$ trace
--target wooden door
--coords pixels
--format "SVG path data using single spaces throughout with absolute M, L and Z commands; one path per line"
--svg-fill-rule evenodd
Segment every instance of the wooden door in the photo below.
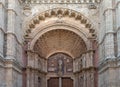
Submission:
M 62 87 L 73 87 L 73 80 L 72 79 L 68 77 L 64 77 L 63 79 L 62 77 Z
M 62 80 L 62 87 L 73 87 L 73 80 L 71 78 L 67 77 L 63 77 Z M 48 87 L 59 87 L 59 78 L 55 77 L 51 78 L 48 80 Z
M 49 79 L 48 82 L 48 87 L 59 87 L 59 78 L 55 77 L 53 77 Z

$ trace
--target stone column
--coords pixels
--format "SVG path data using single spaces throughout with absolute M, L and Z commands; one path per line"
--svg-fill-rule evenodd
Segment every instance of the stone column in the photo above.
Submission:
M 90 54 L 90 67 L 93 67 L 93 51 L 91 51 Z
M 102 25 L 99 26 L 105 26 L 105 28 L 103 28 L 104 33 L 105 31 L 105 35 L 103 35 L 103 37 L 102 42 L 104 47 L 105 47 L 102 51 L 103 53 L 101 54 L 105 54 L 103 56 L 105 55 L 103 62 L 102 60 L 99 66 L 99 80 L 98 78 L 99 82 L 98 84 L 99 86 L 97 87 L 116 87 L 116 79 L 115 81 L 114 77 L 117 73 L 116 68 L 115 55 L 114 51 L 115 53 L 114 49 L 115 51 L 114 46 L 114 28 L 115 30 L 114 21 L 114 15 L 115 17 L 114 12 L 115 12 L 114 7 L 115 0 L 103 0 L 101 4 L 101 6 L 104 6 L 99 8 L 101 8 L 101 10 L 100 14 L 103 15 L 104 15 L 104 19 L 100 22 L 102 23 L 104 21 L 106 22 Z M 112 82 L 112 86 L 111 84 Z
M 7 32 L 7 49 L 6 58 L 9 59 L 15 59 L 16 47 L 15 49 L 16 45 L 15 32 L 16 16 L 15 7 L 16 2 L 15 4 L 15 0 L 8 0 L 8 19 Z
M 116 13 L 116 24 L 117 30 L 120 26 L 120 16 L 119 18 L 120 12 L 120 5 L 119 0 L 117 1 L 119 2 L 115 2 L 119 4 L 117 4 Z
M 86 80 L 87 82 L 86 74 L 84 71 L 83 76 L 83 87 L 87 87 Z
M 117 38 L 118 50 L 118 56 L 120 59 L 120 16 L 119 18 L 120 14 L 120 3 L 119 3 L 117 8 L 116 11 L 116 18 L 117 24 L 116 22 L 117 26 L 117 30 L 118 28 L 117 34 Z
M 5 6 L 5 0 L 1 0 L 3 1 L 0 1 L 0 58 L 3 58 L 3 50 L 4 40 L 5 26 L 5 15 L 6 17 L 5 13 L 5 9 L 6 11 Z
M 31 80 L 30 78 L 31 82 L 31 87 L 34 87 L 34 72 L 36 71 L 32 70 L 31 73 Z
M 2 30 L 2 27 L 0 30 L 0 57 L 4 58 L 3 57 L 3 50 L 4 38 L 4 34 Z
M 87 51 L 86 56 L 86 68 L 90 67 L 89 66 L 89 62 L 90 64 L 89 59 L 89 53 Z
M 26 73 L 27 71 L 27 86 L 25 87 L 31 87 L 30 85 L 30 81 L 31 77 L 30 79 L 31 74 L 30 73 L 30 69 L 27 69 Z
M 33 87 L 38 87 L 38 73 L 39 72 L 35 71 L 35 86 Z
M 15 8 L 16 2 L 15 1 L 17 0 L 8 0 L 7 3 L 8 6 L 7 11 L 7 23 L 6 27 L 7 25 L 6 40 L 6 44 L 7 42 L 6 49 L 6 57 L 7 61 L 5 62 L 9 62 L 11 63 L 6 63 L 6 87 L 15 87 L 14 82 L 14 78 L 15 78 L 13 74 L 14 70 L 13 67 L 15 67 L 14 64 L 15 61 L 13 60 L 16 60 L 16 55 L 15 54 L 16 50 L 15 46 L 16 48 L 16 41 L 14 33 L 15 31 L 15 25 L 16 15 Z M 16 82 L 18 79 L 17 77 Z
M 10 68 L 6 70 L 6 86 L 4 87 L 15 87 L 13 85 L 13 81 L 12 76 L 13 76 L 12 72 L 12 68 Z
M 105 14 L 105 30 L 106 34 L 105 39 L 105 59 L 114 59 L 115 58 L 114 53 L 114 38 L 113 25 L 113 10 L 112 9 L 108 9 L 106 10 L 104 16 Z
M 59 87 L 62 87 L 62 77 L 59 77 Z

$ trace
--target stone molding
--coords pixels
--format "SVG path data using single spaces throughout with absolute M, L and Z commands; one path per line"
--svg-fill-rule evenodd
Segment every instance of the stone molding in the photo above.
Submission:
M 3 8 L 6 9 L 7 9 L 4 3 L 2 2 L 0 2 L 0 6 L 1 4 Z
M 104 10 L 103 14 L 104 16 L 106 12 L 109 11 L 114 11 L 116 9 L 112 8 L 108 8 Z
M 19 41 L 15 33 L 11 32 L 5 32 L 1 27 L 0 29 L 5 35 L 6 35 L 10 34 L 14 36 L 16 40 L 19 45 L 23 46 L 23 43 Z
M 82 55 L 88 53 L 92 53 L 90 52 L 94 53 L 96 51 L 94 50 L 88 50 L 84 52 L 80 55 Z M 75 60 L 81 58 L 79 57 L 78 57 L 73 60 Z
M 19 41 L 15 33 L 11 32 L 6 32 L 5 34 L 7 35 L 11 35 L 15 37 L 16 40 L 19 45 L 23 46 L 23 43 Z
M 87 4 L 96 3 L 100 3 L 100 0 L 91 0 L 93 1 L 87 0 L 88 1 L 80 0 L 46 0 L 48 1 L 44 0 L 25 0 L 25 3 L 34 4 Z
M 60 15 L 64 18 L 66 16 L 72 18 L 74 18 L 77 22 L 79 19 L 80 23 L 81 24 L 82 24 L 87 28 L 89 29 L 87 30 L 95 30 L 95 26 L 93 24 L 90 20 L 80 13 L 70 9 L 60 8 L 53 8 L 55 9 L 48 10 L 41 13 L 36 14 L 34 17 L 35 18 L 30 19 L 29 22 L 28 22 L 26 27 L 25 27 L 28 31 L 25 32 L 27 33 L 32 32 L 32 28 L 33 30 L 36 26 L 36 25 L 40 24 L 40 22 L 45 20 L 47 18 L 52 18 L 50 17 L 54 16 L 58 17 Z
M 120 3 L 120 1 L 118 1 L 115 6 L 115 8 L 119 8 L 118 7 Z
M 115 34 L 114 30 L 113 32 L 109 32 L 105 33 L 105 34 L 102 40 L 100 40 L 102 41 L 98 43 L 98 46 L 102 44 L 105 40 L 106 36 L 110 34 Z
M 120 3 L 120 1 L 119 1 L 113 6 L 115 7 L 109 8 L 104 9 L 103 14 L 103 15 L 107 12 L 105 11 L 113 10 L 117 10 L 115 9 L 119 7 L 118 6 Z
M 84 72 L 88 72 L 86 71 L 91 72 L 95 71 L 99 68 L 95 67 L 87 67 L 89 68 L 84 68 L 76 72 L 74 72 L 74 74 L 78 74 Z
M 12 59 L 5 59 L 5 67 L 6 69 L 10 68 L 15 70 L 16 71 L 20 73 L 22 73 L 23 66 L 21 65 L 16 61 Z
M 28 66 L 24 69 L 28 70 L 29 68 L 29 71 L 36 71 L 45 75 L 48 73 L 44 71 L 41 71 L 40 69 Z
M 118 61 L 119 63 L 120 61 L 117 60 L 119 59 L 116 58 L 114 59 L 110 59 L 104 60 L 100 63 L 98 67 L 99 73 L 102 73 L 110 68 L 118 68 L 119 66 L 118 65 Z
M 58 28 L 62 29 L 69 30 L 76 33 L 77 34 L 83 39 L 86 44 L 88 49 L 89 49 L 88 42 L 89 44 L 89 42 L 86 36 L 83 35 L 85 34 L 81 34 L 83 33 L 79 30 L 80 29 L 75 27 L 68 25 L 70 26 L 66 25 L 65 26 L 65 22 L 64 24 L 58 24 L 60 25 L 56 24 L 48 26 L 45 26 L 45 29 L 44 27 L 42 28 L 41 26 L 41 30 L 38 26 L 38 29 L 35 29 L 38 30 L 39 28 L 39 30 L 40 31 L 36 31 L 37 35 L 35 33 L 35 37 L 33 39 L 33 41 L 32 39 L 29 45 L 29 49 L 32 50 L 33 50 L 34 45 L 36 41 L 40 36 L 46 32 L 50 31 L 51 30 L 60 29 Z M 31 35 L 33 36 L 34 36 L 34 35 Z M 51 26 L 51 27 L 50 28 L 50 26 Z M 46 27 L 47 27 L 47 28 L 46 29 Z M 38 32 L 39 32 L 39 33 L 38 34 Z
M 5 64 L 5 60 L 4 57 L 0 54 L 0 67 L 5 67 L 4 62 Z
M 40 54 L 32 50 L 30 50 L 29 49 L 25 51 L 37 54 L 41 59 L 47 60 L 45 59 L 47 58 L 45 58 L 40 55 L 38 55 Z
M 120 26 L 119 26 L 116 31 L 116 33 L 120 30 Z
M 2 29 L 4 28 L 0 28 L 0 32 L 1 30 L 5 35 L 5 30 Z
M 16 10 L 12 8 L 8 8 L 7 11 L 10 12 L 8 11 L 14 12 L 16 16 L 18 15 L 16 11 L 14 11 Z

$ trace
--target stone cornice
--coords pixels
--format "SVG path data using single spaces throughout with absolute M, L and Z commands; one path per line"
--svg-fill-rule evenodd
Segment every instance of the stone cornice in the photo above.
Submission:
M 22 70 L 23 66 L 19 64 L 16 60 L 10 59 L 5 59 L 5 68 L 9 68 L 13 69 L 18 72 L 21 73 L 22 73 Z
M 47 72 L 40 70 L 40 69 L 27 66 L 27 67 L 24 69 L 29 70 L 33 71 L 31 70 L 39 72 L 46 75 L 47 73 Z
M 82 55 L 88 53 L 92 53 L 90 52 L 94 53 L 96 51 L 94 50 L 90 49 L 92 50 L 88 50 L 82 53 L 80 57 L 74 58 L 74 60 L 81 58 Z
M 118 65 L 118 61 L 119 63 L 120 61 L 117 60 L 119 59 L 115 58 L 114 59 L 110 59 L 104 60 L 101 64 L 100 62 L 98 69 L 100 74 L 101 73 L 102 73 L 108 69 L 113 68 L 118 68 L 119 66 Z
M 76 74 L 84 72 L 93 72 L 97 70 L 97 68 L 95 67 L 91 67 L 93 66 L 90 67 L 81 69 L 81 70 L 74 72 L 74 74 Z
M 40 55 L 38 54 L 40 53 L 30 50 L 25 50 L 28 52 L 34 53 L 38 55 L 41 59 L 48 60 Z

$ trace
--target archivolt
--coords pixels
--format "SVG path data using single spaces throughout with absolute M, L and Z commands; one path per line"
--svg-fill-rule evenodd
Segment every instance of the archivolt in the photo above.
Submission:
M 33 29 L 34 31 L 34 27 L 35 28 L 37 24 L 40 24 L 40 22 L 46 20 L 46 18 L 51 18 L 53 16 L 59 17 L 57 16 L 61 15 L 63 17 L 67 17 L 65 16 L 73 18 L 76 20 L 80 21 L 80 23 L 84 25 L 89 31 L 91 34 L 92 32 L 93 37 L 95 34 L 95 29 L 93 25 L 90 20 L 80 13 L 73 10 L 68 9 L 64 8 L 53 8 L 55 9 L 48 10 L 42 13 L 38 13 L 38 14 L 34 16 L 34 19 L 33 17 L 27 25 L 27 31 L 26 32 L 28 36 L 29 34 Z

